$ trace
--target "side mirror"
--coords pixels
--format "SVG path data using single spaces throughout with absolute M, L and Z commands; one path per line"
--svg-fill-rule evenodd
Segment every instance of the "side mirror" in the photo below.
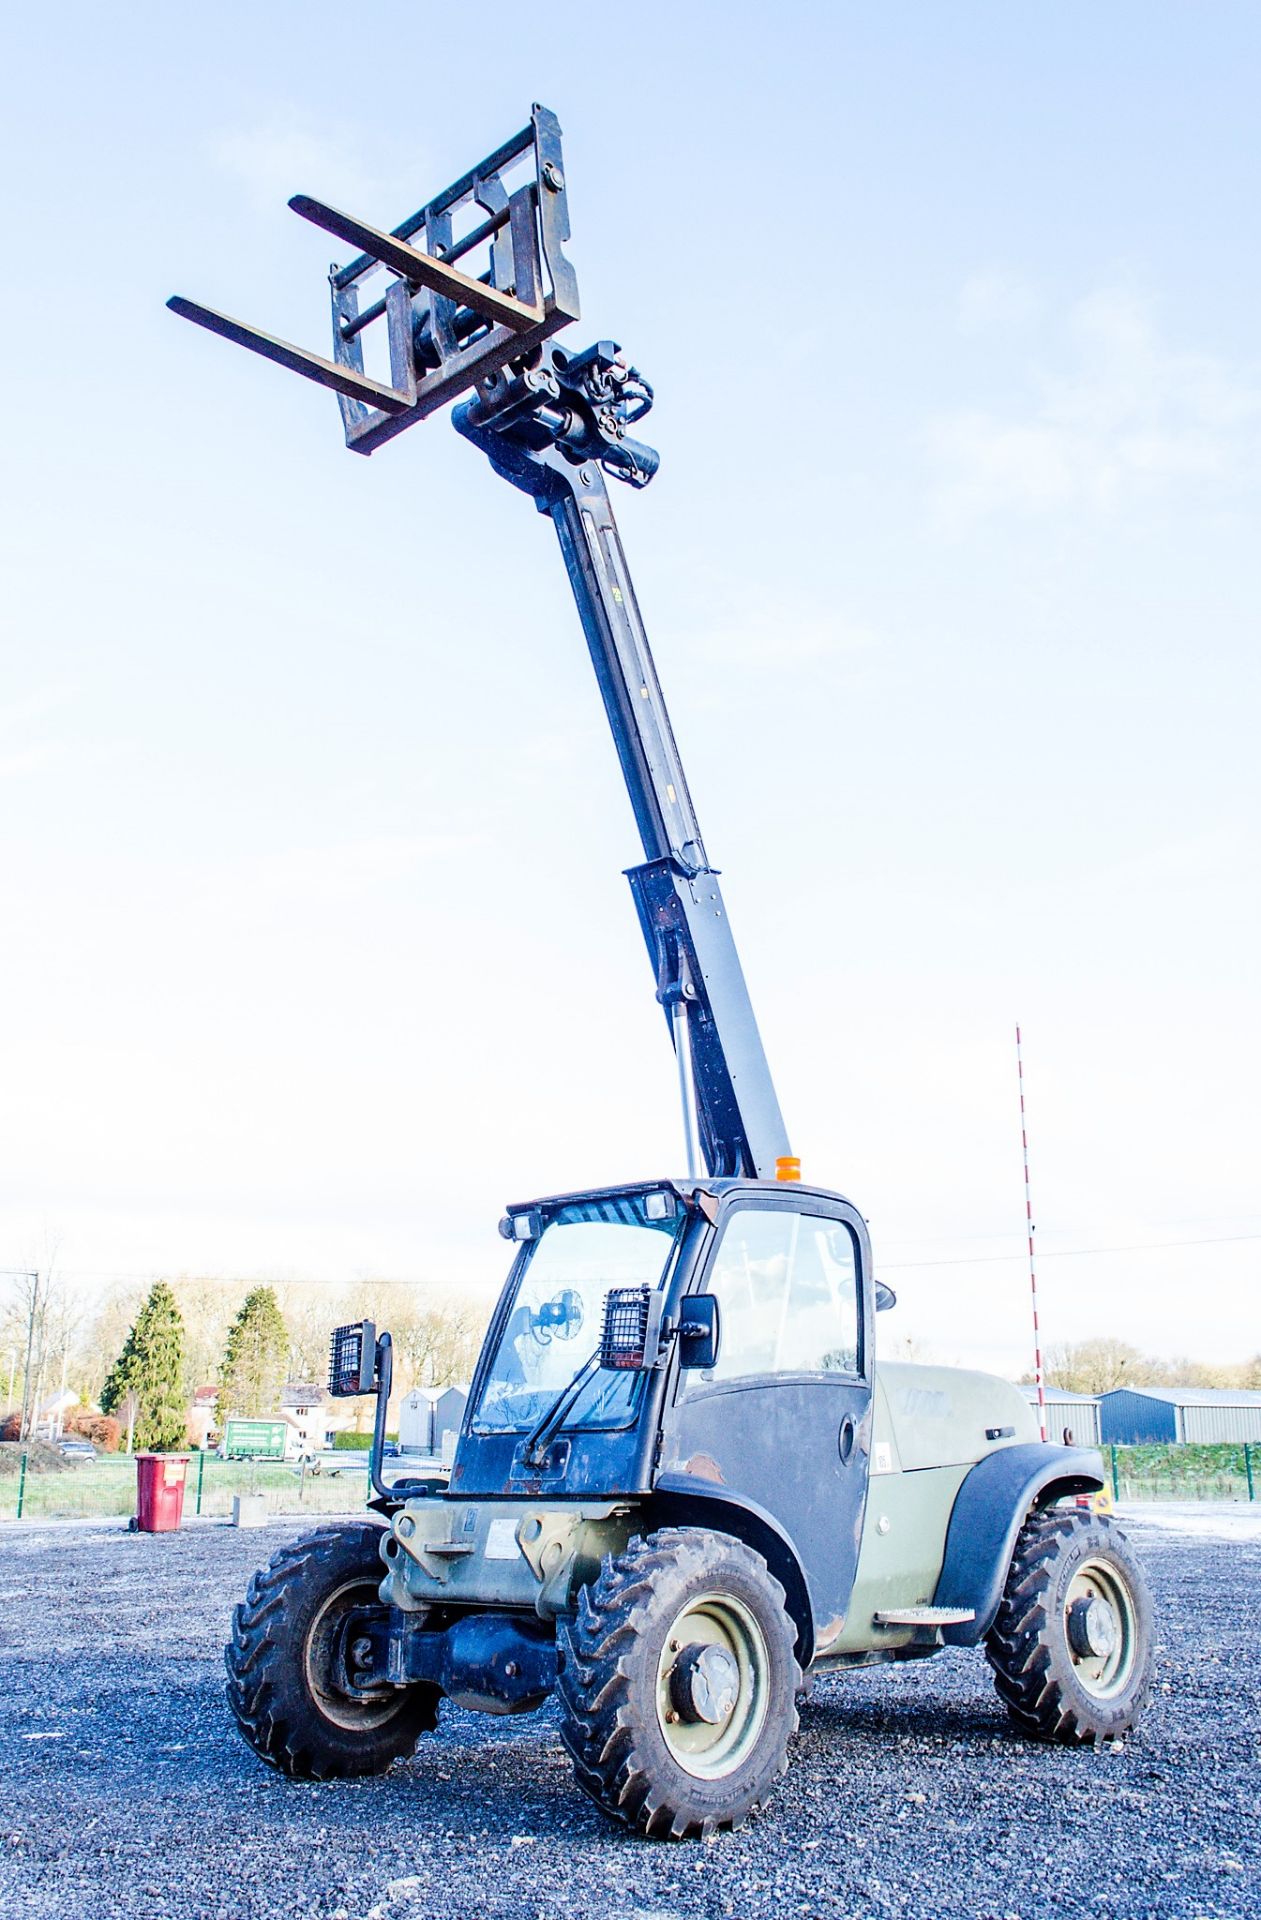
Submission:
M 681 1367 L 705 1370 L 713 1369 L 717 1361 L 720 1342 L 720 1321 L 718 1300 L 714 1295 L 696 1294 L 684 1298 L 681 1304 L 681 1318 L 679 1328 L 679 1358 Z
M 875 1308 L 877 1312 L 888 1310 L 894 1307 L 897 1302 L 897 1296 L 893 1289 L 881 1281 L 875 1281 Z

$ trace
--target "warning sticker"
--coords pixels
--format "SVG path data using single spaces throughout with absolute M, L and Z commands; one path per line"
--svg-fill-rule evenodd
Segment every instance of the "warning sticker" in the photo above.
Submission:
M 511 1516 L 501 1516 L 492 1520 L 488 1529 L 484 1557 L 489 1560 L 513 1560 L 518 1557 L 519 1549 L 516 1539 L 516 1519 Z

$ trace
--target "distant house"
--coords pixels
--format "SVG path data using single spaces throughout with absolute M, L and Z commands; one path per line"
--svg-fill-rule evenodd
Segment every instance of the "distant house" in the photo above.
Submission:
M 66 1419 L 79 1404 L 79 1393 L 65 1389 L 40 1403 L 36 1414 L 35 1431 L 38 1437 L 53 1439 L 59 1437 L 63 1431 Z
M 1230 1389 L 1134 1387 L 1111 1390 L 1101 1396 L 1101 1436 L 1104 1444 L 1261 1442 L 1261 1391 Z
M 1100 1404 L 1098 1396 L 1084 1395 L 1048 1385 L 1044 1390 L 1048 1441 L 1063 1442 L 1066 1430 L 1072 1437 L 1072 1444 L 1089 1447 L 1099 1445 L 1101 1440 Z M 1037 1415 L 1037 1384 L 1021 1382 L 1017 1389 L 1028 1401 Z
M 219 1389 L 213 1385 L 205 1385 L 196 1389 L 186 1415 L 189 1444 L 201 1450 L 207 1449 L 211 1434 L 218 1434 L 216 1407 Z
M 347 1403 L 336 1400 L 320 1385 L 290 1381 L 282 1390 L 279 1412 L 287 1427 L 286 1457 L 297 1459 L 333 1448 L 336 1432 L 349 1425 L 353 1416 L 346 1411 Z

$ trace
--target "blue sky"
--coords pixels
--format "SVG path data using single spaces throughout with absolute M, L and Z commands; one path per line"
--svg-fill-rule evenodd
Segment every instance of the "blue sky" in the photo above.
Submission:
M 390 225 L 516 127 L 539 97 L 562 118 L 585 337 L 616 336 L 655 383 L 659 479 L 616 505 L 707 840 L 723 879 L 790 1129 L 808 1175 L 857 1199 L 901 1304 L 889 1337 L 1016 1370 L 1028 1357 L 1012 1026 L 1022 1020 L 1047 1340 L 1115 1332 L 1157 1350 L 1233 1358 L 1259 1347 L 1257 559 L 1261 432 L 1255 90 L 1261 23 L 1253 6 L 656 6 L 531 22 L 516 8 L 70 6 L 9 24 L 5 113 L 9 354 L 4 681 L 0 699 L 0 881 L 6 906 L 0 1264 L 23 1264 L 51 1240 L 85 1289 L 118 1272 L 385 1273 L 487 1286 L 503 1266 L 493 1227 L 503 1200 L 678 1165 L 672 1064 L 622 873 L 639 849 L 550 530 L 437 418 L 363 462 L 345 454 L 332 398 L 173 320 L 162 301 L 178 290 L 324 349 L 327 242 L 283 205 L 303 189 Z

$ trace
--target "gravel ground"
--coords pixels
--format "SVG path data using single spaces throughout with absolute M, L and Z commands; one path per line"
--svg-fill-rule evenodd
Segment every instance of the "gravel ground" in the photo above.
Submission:
M 254 1534 L 206 1523 L 174 1536 L 131 1536 L 113 1525 L 0 1529 L 0 1741 L 8 1784 L 0 1814 L 0 1920 L 104 1916 L 116 1920 L 429 1920 L 429 1915 L 521 1920 L 781 1919 L 794 1915 L 1035 1920 L 1039 1916 L 1251 1918 L 1261 1912 L 1258 1627 L 1261 1528 L 1147 1515 L 1128 1526 L 1147 1563 L 1160 1615 L 1158 1687 L 1144 1729 L 1121 1746 L 1097 1753 L 1037 1748 L 1010 1735 L 981 1656 L 950 1651 L 931 1661 L 821 1681 L 805 1709 L 789 1772 L 764 1814 L 707 1844 L 645 1843 L 612 1827 L 572 1784 L 549 1711 L 504 1722 L 445 1708 L 441 1730 L 383 1780 L 320 1785 L 291 1783 L 263 1768 L 234 1733 L 222 1699 L 220 1653 L 230 1609 L 254 1565 L 305 1524 L 282 1522 Z

